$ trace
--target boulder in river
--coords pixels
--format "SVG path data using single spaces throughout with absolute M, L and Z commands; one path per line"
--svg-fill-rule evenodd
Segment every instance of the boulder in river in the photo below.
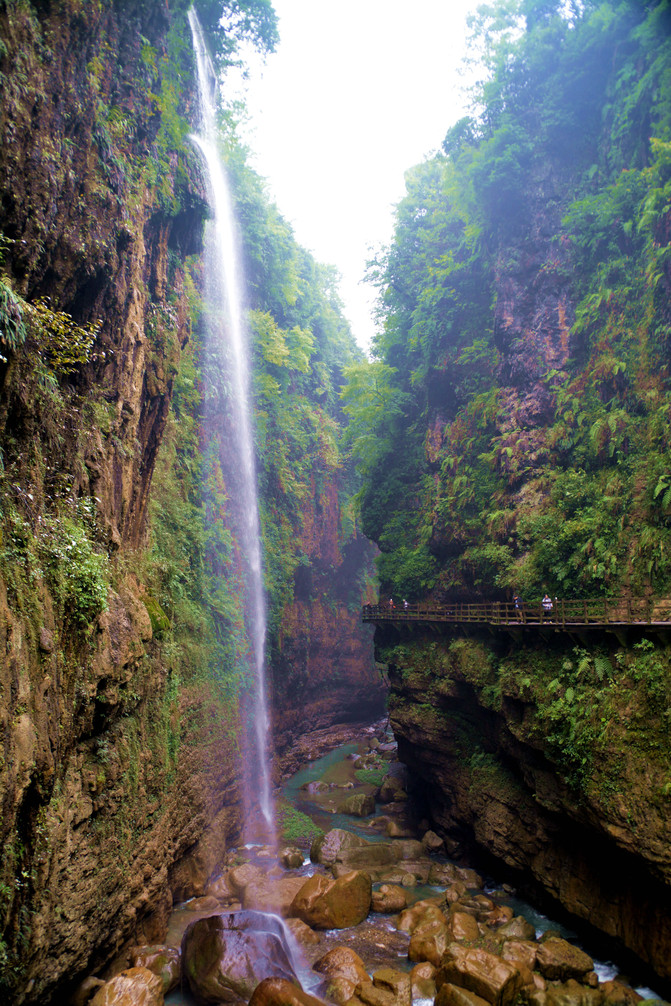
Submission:
M 346 851 L 354 849 L 366 848 L 368 844 L 365 839 L 341 829 L 332 829 L 327 832 L 319 835 L 314 839 L 310 851 L 310 857 L 313 862 L 329 865 L 333 863 Z
M 365 919 L 370 909 L 372 885 L 370 876 L 362 871 L 352 871 L 337 879 L 333 879 L 325 876 L 314 875 L 306 881 L 294 899 L 290 913 L 317 929 L 342 929 L 357 925 Z
M 279 852 L 279 860 L 286 869 L 294 869 L 299 868 L 303 865 L 304 857 L 302 850 L 296 847 L 286 847 Z
M 580 979 L 593 970 L 593 961 L 586 953 L 562 938 L 553 936 L 542 940 L 538 948 L 536 963 L 537 968 L 545 978 L 551 980 L 566 981 L 570 979 Z
M 356 951 L 346 946 L 337 946 L 318 959 L 313 966 L 313 970 L 329 977 L 338 977 L 345 978 L 352 982 L 355 986 L 362 982 L 366 982 L 370 980 L 363 961 Z
M 133 967 L 122 972 L 103 984 L 94 995 L 90 1006 L 163 1006 L 164 1002 L 163 985 L 161 978 L 143 967 Z
M 467 912 L 457 910 L 450 913 L 448 926 L 452 940 L 459 942 L 464 941 L 475 941 L 479 938 L 480 933 L 477 921 L 475 917 Z
M 452 936 L 446 924 L 437 920 L 434 920 L 416 927 L 412 933 L 408 949 L 408 960 L 415 962 L 429 962 L 436 966 L 440 964 L 445 951 L 452 940 Z
M 524 985 L 519 969 L 499 956 L 478 948 L 467 948 L 452 943 L 444 956 L 436 976 L 436 982 L 439 992 L 443 984 L 448 983 L 470 991 L 494 1006 L 506 1006 L 514 1001 Z
M 433 853 L 438 852 L 443 849 L 444 844 L 442 838 L 437 833 L 432 830 L 427 830 L 422 838 L 422 844 L 427 851 Z
M 276 977 L 268 977 L 259 983 L 249 1002 L 249 1006 L 324 1006 L 320 1000 L 305 992 L 297 985 L 287 979 Z
M 257 985 L 264 979 L 272 976 L 294 981 L 295 976 L 283 938 L 284 926 L 280 919 L 252 911 L 242 911 L 234 913 L 215 915 L 195 921 L 186 929 L 182 942 L 182 974 L 196 997 L 209 1003 L 224 1003 L 239 1000 L 248 1001 Z
M 296 918 L 287 918 L 285 924 L 292 934 L 297 943 L 303 946 L 314 946 L 321 942 L 321 935 L 315 931 L 300 919 Z
M 251 863 L 245 863 L 230 870 L 227 877 L 229 884 L 234 893 L 240 895 L 244 890 L 247 885 L 261 879 L 264 875 L 264 871 L 259 867 Z
M 435 1006 L 490 1006 L 487 1001 L 470 990 L 448 983 L 444 983 L 441 987 L 435 999 Z
M 362 793 L 356 793 L 351 795 L 337 807 L 337 812 L 359 817 L 366 817 L 374 813 L 375 809 L 375 801 L 373 795 Z
M 400 913 L 396 920 L 396 928 L 404 932 L 412 933 L 417 927 L 424 926 L 429 923 L 436 921 L 447 924 L 447 917 L 437 904 L 426 899 L 417 902 L 413 905 Z
M 378 913 L 393 913 L 402 911 L 407 905 L 407 893 L 405 889 L 399 885 L 389 884 L 382 884 L 379 889 L 372 892 L 371 911 Z
M 163 986 L 163 993 L 166 995 L 178 986 L 180 978 L 180 953 L 178 948 L 160 945 L 156 946 L 144 946 L 135 948 L 129 955 L 131 966 L 145 968 L 162 979 Z
M 535 927 L 522 916 L 515 916 L 512 920 L 500 926 L 497 931 L 498 938 L 503 937 L 507 940 L 511 939 L 525 941 L 534 941 L 536 932 Z
M 297 876 L 285 876 L 276 878 L 265 875 L 260 877 L 245 887 L 242 897 L 242 904 L 244 909 L 251 909 L 286 916 L 290 913 L 292 902 L 298 892 L 305 882 L 305 877 Z

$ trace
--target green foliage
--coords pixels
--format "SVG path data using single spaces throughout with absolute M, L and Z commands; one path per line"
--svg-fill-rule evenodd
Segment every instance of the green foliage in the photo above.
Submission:
M 45 524 L 41 537 L 39 547 L 43 568 L 53 596 L 59 602 L 66 622 L 71 620 L 79 627 L 86 627 L 106 608 L 109 583 L 108 576 L 109 565 L 107 555 L 100 553 L 88 536 L 84 527 L 70 518 L 61 519 L 54 517 Z
M 354 771 L 355 778 L 360 783 L 377 787 L 381 785 L 387 773 L 387 769 L 383 767 L 378 769 L 359 769 Z
M 294 845 L 305 848 L 309 847 L 316 838 L 320 837 L 324 833 L 314 823 L 309 816 L 286 803 L 282 803 L 277 808 L 277 816 L 279 835 L 281 841 L 287 844 Z
M 371 267 L 371 279 L 378 285 L 380 326 L 372 362 L 351 369 L 342 400 L 350 422 L 348 441 L 363 481 L 357 497 L 363 528 L 381 548 L 382 591 L 440 598 L 478 594 L 502 597 L 514 590 L 531 599 L 545 592 L 575 597 L 671 590 L 671 468 L 667 432 L 671 412 L 668 215 L 671 198 L 671 51 L 668 4 L 659 1 L 639 8 L 623 0 L 569 4 L 543 0 L 504 0 L 481 6 L 472 18 L 473 50 L 484 61 L 485 77 L 474 87 L 472 112 L 449 130 L 441 153 L 408 171 L 392 243 Z

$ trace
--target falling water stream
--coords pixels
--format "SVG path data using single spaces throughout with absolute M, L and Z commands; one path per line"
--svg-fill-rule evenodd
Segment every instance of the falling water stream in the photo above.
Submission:
M 259 517 L 250 404 L 250 390 L 247 335 L 242 300 L 242 281 L 234 215 L 226 170 L 219 153 L 216 117 L 217 79 L 196 12 L 192 7 L 188 14 L 196 57 L 200 106 L 199 130 L 192 138 L 203 157 L 207 170 L 213 219 L 207 223 L 205 235 L 205 319 L 210 355 L 214 354 L 230 383 L 229 402 L 230 418 L 224 438 L 230 434 L 232 442 L 226 444 L 226 453 L 232 457 L 229 479 L 229 504 L 234 526 L 245 606 L 245 623 L 249 649 L 249 683 L 242 703 L 245 722 L 243 750 L 244 819 L 247 839 L 260 838 L 270 843 L 275 841 L 274 815 L 267 750 L 269 723 L 265 675 L 265 647 L 266 621 Z M 261 813 L 261 835 L 249 833 L 258 817 L 257 808 Z

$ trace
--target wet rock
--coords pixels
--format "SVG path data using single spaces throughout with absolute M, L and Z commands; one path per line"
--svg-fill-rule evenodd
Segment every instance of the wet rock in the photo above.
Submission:
M 480 935 L 477 921 L 471 914 L 461 911 L 450 912 L 448 928 L 453 940 L 460 942 L 463 941 L 476 941 Z
M 413 838 L 401 838 L 392 844 L 398 852 L 398 858 L 402 861 L 411 861 L 420 862 L 424 859 L 430 871 L 430 862 L 426 856 L 425 850 L 421 842 Z M 428 871 L 426 875 L 428 879 Z
M 293 981 L 295 977 L 282 937 L 283 927 L 281 920 L 252 911 L 242 911 L 237 913 L 223 914 L 197 920 L 186 929 L 182 943 L 182 974 L 195 996 L 209 1003 L 233 1002 L 240 999 L 247 1001 L 258 984 L 265 978 L 278 977 Z
M 512 921 L 514 913 L 512 907 L 505 905 L 495 905 L 492 910 L 482 914 L 481 917 L 486 924 L 492 927 L 502 926 Z
M 122 972 L 100 987 L 91 1000 L 91 1006 L 163 1006 L 164 1000 L 162 980 L 150 971 L 142 967 L 133 967 Z
M 300 868 L 303 864 L 304 859 L 304 855 L 302 851 L 295 847 L 288 847 L 281 850 L 279 854 L 279 860 L 285 868 L 290 869 Z
M 407 800 L 407 794 L 404 789 L 402 783 L 396 778 L 390 775 L 386 775 L 382 781 L 378 794 L 378 799 L 380 803 L 387 804 L 401 800 Z
M 294 898 L 305 882 L 305 877 L 289 877 L 285 876 L 278 878 L 264 876 L 246 886 L 242 898 L 243 909 L 250 909 L 277 914 L 283 916 L 289 915 Z
M 395 921 L 396 928 L 404 932 L 412 933 L 418 926 L 422 926 L 435 921 L 447 924 L 447 917 L 443 911 L 434 903 L 427 900 L 422 900 L 407 908 L 401 912 Z
M 408 824 L 392 819 L 388 821 L 385 831 L 390 838 L 414 838 L 415 832 L 413 828 Z
M 549 985 L 543 990 L 534 990 L 527 993 L 526 997 L 530 1006 L 602 1006 L 604 998 L 602 990 L 590 988 L 578 982 L 574 978 L 563 984 Z
M 360 871 L 353 871 L 337 879 L 315 875 L 306 881 L 294 899 L 291 908 L 291 913 L 317 929 L 338 929 L 347 928 L 357 925 L 365 919 L 370 909 L 372 884 L 369 874 Z
M 429 876 L 429 884 L 448 887 L 460 881 L 457 868 L 454 864 L 448 863 L 432 863 Z
M 539 945 L 535 942 L 528 940 L 507 940 L 502 944 L 501 955 L 505 960 L 517 965 L 522 964 L 531 971 L 535 970 L 536 964 L 536 959 Z
M 450 983 L 445 983 L 441 987 L 435 1000 L 435 1006 L 488 1006 L 487 1001 L 468 989 L 457 986 Z
M 550 980 L 566 981 L 570 979 L 579 979 L 594 969 L 593 961 L 586 953 L 560 937 L 551 937 L 543 940 L 538 947 L 536 966 L 543 976 Z
M 533 941 L 535 938 L 535 927 L 522 916 L 516 916 L 508 922 L 502 925 L 498 929 L 498 936 L 507 940 L 512 939 L 524 941 Z
M 350 796 L 338 806 L 337 812 L 359 817 L 367 817 L 374 813 L 375 809 L 375 801 L 373 796 L 369 794 L 357 793 Z
M 230 900 L 235 894 L 230 885 L 227 874 L 223 874 L 216 878 L 208 884 L 205 890 L 205 895 L 213 897 L 222 902 Z
M 185 905 L 185 909 L 189 911 L 200 912 L 207 911 L 216 912 L 220 910 L 220 904 L 218 899 L 213 896 L 206 895 L 191 900 Z
M 382 884 L 379 889 L 372 892 L 371 911 L 379 913 L 393 913 L 402 911 L 407 905 L 407 895 L 405 890 L 401 886 L 390 884 Z
M 290 980 L 278 977 L 268 977 L 260 982 L 249 1001 L 249 1006 L 323 1006 L 322 1001 L 304 991 Z
M 445 899 L 448 904 L 456 903 L 466 895 L 467 891 L 466 887 L 462 882 L 458 881 L 450 885 L 445 892 Z
M 444 844 L 442 838 L 435 832 L 431 830 L 427 830 L 422 837 L 422 844 L 428 852 L 435 853 L 443 849 Z
M 354 1006 L 359 1003 L 363 1003 L 366 1006 L 396 1006 L 395 999 L 393 993 L 387 990 L 374 986 L 372 982 L 359 984 L 356 989 L 355 995 L 350 1002 Z
M 379 868 L 393 864 L 398 862 L 399 850 L 391 843 L 375 842 L 367 843 L 362 839 L 364 845 L 360 847 L 354 847 L 340 851 L 337 856 L 337 860 L 353 869 Z
M 605 1006 L 635 1006 L 642 998 L 635 990 L 615 980 L 605 982 L 600 986 L 603 994 Z
M 412 993 L 413 998 L 431 999 L 435 999 L 437 993 L 434 979 L 437 968 L 429 962 L 420 962 L 413 967 L 410 974 Z
M 436 982 L 439 992 L 443 984 L 448 983 L 470 991 L 495 1006 L 506 1006 L 514 1000 L 523 987 L 523 982 L 518 968 L 494 954 L 479 948 L 465 948 L 457 944 L 451 944 L 436 975 Z
M 129 955 L 132 967 L 142 967 L 156 975 L 162 980 L 164 996 L 178 986 L 180 978 L 180 952 L 176 947 L 160 946 L 145 946 L 134 949 Z
M 334 948 L 317 960 L 313 966 L 313 970 L 329 977 L 336 977 L 348 979 L 355 986 L 361 983 L 365 983 L 370 980 L 363 961 L 359 955 L 351 948 L 343 946 L 339 946 Z
M 333 863 L 343 855 L 346 851 L 362 849 L 368 846 L 367 840 L 341 829 L 333 829 L 315 838 L 310 849 L 310 857 L 313 862 L 329 865 Z
M 259 880 L 264 876 L 264 872 L 257 866 L 251 863 L 245 863 L 230 870 L 228 874 L 228 882 L 233 892 L 238 895 L 242 894 L 246 886 L 251 883 Z
M 441 962 L 444 954 L 453 939 L 445 923 L 438 921 L 431 921 L 417 927 L 412 933 L 408 950 L 408 960 L 416 962 L 428 961 L 437 967 Z
M 411 889 L 416 886 L 417 882 L 416 878 L 413 874 L 405 872 L 401 878 L 401 885 L 405 888 Z
M 324 994 L 326 999 L 330 1002 L 336 1003 L 339 1006 L 344 1006 L 354 998 L 357 984 L 345 978 L 335 977 L 328 980 L 324 988 Z
M 68 1002 L 68 1006 L 86 1006 L 90 1001 L 99 988 L 100 988 L 106 983 L 99 978 L 92 976 L 87 976 L 80 984 L 73 993 Z
M 326 793 L 330 790 L 329 784 L 320 780 L 316 780 L 304 784 L 299 788 L 311 795 L 315 794 Z
M 321 936 L 299 918 L 287 918 L 285 924 L 292 934 L 294 939 L 302 946 L 313 946 L 318 945 L 321 941 Z
M 466 867 L 456 867 L 456 879 L 464 884 L 469 890 L 480 889 L 483 887 L 483 881 L 481 875 L 479 874 L 473 869 Z
M 407 972 L 402 972 L 396 969 L 389 967 L 385 967 L 376 970 L 372 976 L 373 985 L 377 988 L 390 993 L 393 995 L 396 1006 L 411 1006 L 411 982 L 410 977 Z

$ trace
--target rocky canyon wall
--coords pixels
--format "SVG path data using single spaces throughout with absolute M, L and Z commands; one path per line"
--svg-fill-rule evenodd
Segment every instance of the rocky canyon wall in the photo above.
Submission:
M 169 412 L 174 381 L 189 331 L 183 288 L 183 256 L 198 251 L 206 205 L 195 156 L 178 132 L 189 102 L 189 61 L 172 63 L 175 4 L 9 2 L 0 11 L 2 106 L 0 113 L 0 173 L 2 260 L 0 429 L 2 437 L 2 544 L 0 704 L 2 826 L 0 985 L 9 1002 L 46 1002 L 53 992 L 104 963 L 124 941 L 138 934 L 157 935 L 176 894 L 189 891 L 188 874 L 178 865 L 188 852 L 198 854 L 203 870 L 211 869 L 236 828 L 235 703 L 196 678 L 182 680 L 163 633 L 166 619 L 146 582 L 143 555 L 151 480 Z
M 0 436 L 2 448 L 0 539 L 0 778 L 2 862 L 0 866 L 0 996 L 19 1005 L 62 1000 L 81 976 L 99 970 L 129 940 L 160 939 L 172 903 L 198 892 L 238 833 L 238 715 L 234 674 L 213 658 L 237 627 L 206 612 L 212 589 L 203 524 L 198 340 L 193 331 L 203 224 L 208 212 L 198 159 L 188 138 L 194 98 L 191 47 L 184 2 L 8 2 L 0 5 Z M 373 665 L 370 633 L 358 624 L 369 545 L 341 532 L 339 465 L 302 504 L 297 526 L 303 556 L 293 595 L 276 627 L 273 672 L 277 747 L 285 751 L 299 732 L 379 711 L 383 697 Z
M 606 635 L 577 640 L 559 633 L 512 643 L 508 635 L 466 638 L 418 630 L 400 634 L 378 628 L 376 638 L 377 657 L 386 663 L 391 683 L 390 715 L 401 758 L 411 769 L 423 803 L 453 856 L 480 851 L 520 890 L 555 903 L 630 949 L 668 982 L 671 941 L 668 911 L 671 865 L 667 841 L 671 813 L 666 756 L 669 649 L 654 639 L 632 638 L 626 650 Z

